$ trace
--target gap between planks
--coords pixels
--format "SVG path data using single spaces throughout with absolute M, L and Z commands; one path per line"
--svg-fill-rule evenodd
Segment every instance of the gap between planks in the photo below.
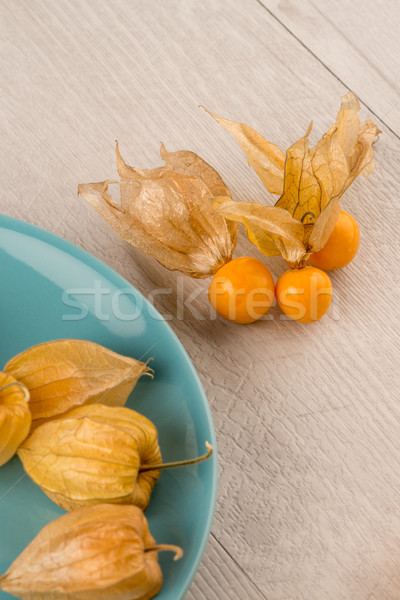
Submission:
M 261 7 L 291 36 L 314 58 L 339 82 L 349 91 L 353 91 L 351 87 L 342 79 L 316 54 L 270 9 L 263 2 L 263 0 L 254 0 Z M 400 140 L 400 136 L 392 129 L 384 119 L 386 115 L 380 117 L 358 93 L 356 95 L 361 104 L 376 118 L 378 122 L 383 124 L 398 140 Z M 394 109 L 398 105 L 396 105 L 391 108 L 389 112 Z

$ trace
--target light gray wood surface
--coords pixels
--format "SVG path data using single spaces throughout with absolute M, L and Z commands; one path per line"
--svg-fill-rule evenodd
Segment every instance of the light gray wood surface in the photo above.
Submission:
M 352 56 L 364 56 L 352 68 L 343 34 L 337 33 L 328 62 L 325 45 L 301 25 L 291 9 L 310 11 L 311 3 L 265 2 L 268 10 L 256 0 L 151 1 L 1 0 L 1 161 L 3 169 L 0 211 L 47 228 L 93 253 L 123 275 L 148 297 L 155 288 L 171 288 L 171 294 L 158 297 L 156 305 L 184 344 L 202 380 L 211 405 L 219 443 L 220 473 L 218 502 L 210 542 L 186 600 L 396 600 L 400 599 L 399 432 L 399 249 L 398 234 L 400 185 L 398 180 L 399 122 L 388 109 L 398 101 L 397 35 L 388 34 L 380 5 L 368 1 L 369 17 L 364 16 L 362 2 L 355 2 L 347 14 L 346 35 L 351 37 Z M 381 121 L 382 136 L 375 149 L 379 167 L 369 179 L 355 182 L 342 203 L 358 220 L 363 237 L 356 261 L 332 277 L 336 297 L 327 317 L 311 326 L 283 320 L 275 307 L 267 320 L 247 327 L 210 319 L 206 281 L 189 280 L 168 271 L 127 245 L 76 195 L 77 184 L 115 175 L 114 140 L 118 138 L 125 159 L 140 167 L 159 165 L 159 143 L 162 139 L 169 150 L 193 149 L 219 170 L 237 200 L 271 201 L 232 139 L 196 106 L 201 103 L 227 117 L 249 123 L 284 148 L 304 134 L 310 120 L 314 119 L 314 142 L 334 121 L 341 94 L 352 88 Z M 330 35 L 333 3 L 319 3 L 312 23 Z M 241 232 L 236 253 L 260 256 Z M 286 268 L 278 257 L 267 262 L 275 278 Z M 372 47 L 366 43 L 365 23 L 375 23 Z M 394 2 L 389 22 L 398 22 L 400 11 Z M 183 320 L 176 308 L 183 296 Z M 376 40 L 385 37 L 385 54 Z M 363 105 L 362 117 L 374 117 Z
M 352 2 L 345 0 L 301 0 L 259 0 L 271 14 L 285 27 L 337 77 L 354 91 L 376 116 L 396 133 L 400 135 L 400 14 L 398 0 L 367 0 Z

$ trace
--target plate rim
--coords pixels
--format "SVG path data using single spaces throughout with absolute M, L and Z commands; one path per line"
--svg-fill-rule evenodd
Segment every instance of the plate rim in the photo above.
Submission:
M 135 286 L 119 273 L 94 255 L 64 238 L 41 227 L 20 219 L 0 213 L 0 227 L 21 233 L 40 240 L 63 251 L 98 271 L 104 277 L 112 281 L 117 288 L 130 287 L 146 308 L 147 313 L 155 315 L 157 319 L 167 330 L 180 349 L 182 355 L 199 389 L 210 429 L 210 442 L 213 446 L 213 467 L 211 482 L 210 509 L 207 517 L 206 526 L 201 538 L 201 541 L 189 572 L 187 583 L 183 586 L 181 595 L 176 600 L 183 600 L 184 596 L 192 583 L 202 559 L 211 533 L 211 529 L 214 518 L 216 506 L 218 483 L 218 452 L 215 428 L 209 403 L 199 376 L 190 357 L 179 338 L 165 319 L 159 312 Z

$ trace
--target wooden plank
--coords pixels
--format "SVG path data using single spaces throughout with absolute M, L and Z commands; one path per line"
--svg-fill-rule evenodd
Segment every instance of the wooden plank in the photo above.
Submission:
M 241 568 L 236 565 L 232 558 L 215 538 L 214 536 L 210 536 L 209 542 L 203 559 L 189 591 L 185 597 L 185 600 L 197 600 L 200 598 L 207 598 L 207 600 L 232 600 L 232 598 L 238 598 L 249 600 L 268 600 L 266 596 L 255 586 Z
M 318 2 L 311 0 L 259 0 L 267 9 L 273 15 L 286 27 L 325 65 L 350 89 L 356 93 L 380 119 L 400 136 L 400 35 L 400 14 L 398 0 L 390 0 L 381 3 L 374 0 L 365 0 L 361 3 L 341 0 Z
M 314 118 L 314 141 L 332 124 L 344 86 L 256 2 L 203 1 L 106 2 L 50 1 L 5 0 L 1 6 L 2 44 L 7 59 L 0 64 L 2 87 L 1 159 L 4 173 L 0 202 L 1 211 L 41 225 L 84 247 L 116 269 L 148 296 L 158 287 L 171 290 L 156 299 L 156 307 L 165 315 L 187 349 L 203 382 L 211 404 L 219 442 L 221 480 L 213 534 L 228 555 L 212 542 L 187 600 L 215 598 L 284 600 L 397 599 L 399 586 L 400 524 L 397 499 L 400 486 L 399 450 L 398 363 L 399 248 L 397 241 L 399 182 L 396 175 L 400 141 L 385 128 L 375 156 L 380 166 L 369 179 L 356 182 L 342 203 L 357 217 L 363 236 L 358 258 L 346 270 L 332 275 L 336 296 L 332 312 L 318 324 L 304 326 L 283 320 L 275 307 L 265 322 L 243 327 L 210 318 L 206 281 L 195 281 L 171 273 L 120 240 L 76 194 L 77 183 L 115 175 L 113 140 L 118 137 L 126 160 L 144 167 L 158 164 L 158 143 L 162 139 L 170 149 L 192 148 L 220 170 L 238 200 L 272 201 L 229 136 L 196 107 L 201 103 L 226 116 L 248 122 L 284 148 L 303 134 L 310 120 Z M 258 254 L 241 233 L 236 254 Z M 267 261 L 275 277 L 286 268 L 279 258 Z

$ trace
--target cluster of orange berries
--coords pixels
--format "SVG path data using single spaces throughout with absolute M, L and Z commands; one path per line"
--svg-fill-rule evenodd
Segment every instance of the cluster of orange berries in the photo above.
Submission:
M 324 272 L 341 268 L 350 263 L 357 253 L 360 235 L 357 223 L 350 214 L 342 210 L 331 235 L 323 248 L 310 256 L 309 261 L 312 266 L 288 270 L 280 276 L 275 287 L 272 275 L 263 262 L 251 257 L 241 257 L 228 262 L 216 273 L 209 287 L 209 300 L 215 311 L 224 318 L 237 323 L 250 323 L 259 319 L 268 312 L 274 301 L 275 297 L 281 310 L 293 320 L 306 323 L 318 320 L 328 311 L 332 297 L 332 286 L 329 276 Z

